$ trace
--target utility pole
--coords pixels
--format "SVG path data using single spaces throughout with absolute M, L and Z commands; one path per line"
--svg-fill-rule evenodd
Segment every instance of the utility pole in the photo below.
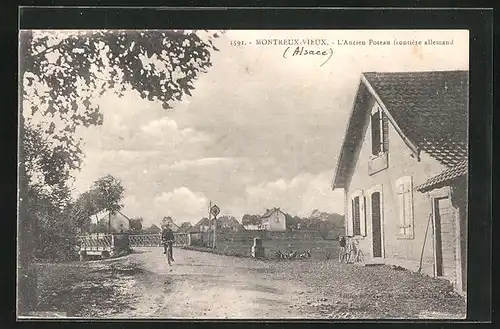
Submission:
M 212 204 L 210 199 L 208 213 L 209 213 L 208 220 L 208 240 L 210 243 L 210 236 L 212 228 L 211 217 L 211 212 Z
M 215 251 L 216 245 L 216 239 L 217 223 L 217 217 L 214 213 L 214 226 L 213 243 L 213 248 Z

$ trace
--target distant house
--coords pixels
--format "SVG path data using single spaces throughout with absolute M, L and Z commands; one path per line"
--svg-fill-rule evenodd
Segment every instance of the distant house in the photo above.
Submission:
M 246 224 L 248 225 L 244 225 L 244 229 L 248 231 L 263 230 L 262 225 L 258 225 Z
M 227 231 L 238 232 L 245 231 L 245 227 L 240 223 L 234 217 L 230 216 L 222 216 L 217 219 L 217 228 L 218 230 Z
M 173 232 L 180 232 L 181 230 L 180 226 L 175 223 L 171 217 L 164 217 L 161 223 L 162 223 L 162 227 L 163 226 L 168 224 Z
M 281 208 L 275 208 L 269 209 L 261 216 L 261 225 L 263 230 L 272 231 L 286 231 L 287 228 L 286 223 L 286 214 L 279 209 Z
M 128 232 L 130 229 L 130 225 L 129 218 L 119 211 L 114 212 L 102 211 L 102 212 L 95 214 L 91 216 L 91 220 L 98 225 L 107 228 L 106 231 L 113 233 L 117 233 Z
M 161 228 L 154 224 L 152 224 L 152 225 L 144 230 L 146 233 L 155 234 L 159 233 L 161 232 Z
M 467 285 L 467 228 L 468 116 L 468 71 L 438 71 L 433 72 L 379 73 L 366 73 L 362 75 L 339 156 L 332 189 L 343 188 L 345 194 L 346 234 L 357 237 L 364 254 L 384 263 L 397 265 L 447 279 L 453 283 L 457 290 L 465 292 Z
M 205 217 L 203 218 L 193 226 L 188 229 L 188 232 L 192 233 L 205 232 L 209 231 L 210 225 L 209 227 L 209 222 L 208 218 Z

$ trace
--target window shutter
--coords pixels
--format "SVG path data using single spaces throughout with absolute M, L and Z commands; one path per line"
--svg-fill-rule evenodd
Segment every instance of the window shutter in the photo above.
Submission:
M 380 123 L 380 111 L 377 111 L 371 114 L 371 127 L 372 149 L 372 155 L 378 155 L 380 152 L 380 142 L 381 138 Z
M 396 183 L 396 190 L 398 201 L 399 214 L 400 220 L 399 224 L 400 230 L 401 235 L 406 238 L 412 239 L 414 238 L 413 217 L 413 191 L 412 176 L 407 176 L 399 179 Z
M 413 238 L 413 234 L 414 230 L 413 226 L 413 189 L 412 178 L 410 175 L 404 183 L 404 193 L 405 221 L 406 229 L 405 227 L 406 232 L 405 233 L 408 238 Z
M 404 182 L 403 182 L 399 180 L 396 183 L 396 191 L 398 203 L 399 217 L 399 223 L 398 227 L 400 228 L 400 234 L 404 236 L 406 232 L 405 227 L 405 206 L 404 195 L 405 197 L 404 190 Z
M 364 196 L 365 195 L 360 195 L 359 199 L 360 201 L 359 205 L 360 209 L 360 235 L 362 236 L 366 236 L 366 208 L 365 206 L 366 200 Z
M 389 122 L 387 117 L 385 113 L 382 113 L 382 126 L 383 144 L 383 151 L 386 152 L 388 151 L 389 145 L 388 133 L 389 129 Z

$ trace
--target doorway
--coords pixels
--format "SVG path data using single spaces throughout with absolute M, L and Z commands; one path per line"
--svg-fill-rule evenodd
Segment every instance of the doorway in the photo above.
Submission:
M 435 241 L 436 273 L 437 276 L 445 278 L 455 283 L 457 278 L 456 267 L 457 256 L 456 249 L 457 240 L 455 217 L 454 211 L 449 196 L 434 198 Z
M 371 194 L 371 215 L 372 237 L 372 243 L 373 257 L 382 257 L 382 241 L 381 218 L 381 196 L 380 192 L 375 192 Z

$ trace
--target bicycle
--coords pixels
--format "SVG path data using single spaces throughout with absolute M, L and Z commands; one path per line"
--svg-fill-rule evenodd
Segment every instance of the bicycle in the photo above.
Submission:
M 363 251 L 359 247 L 359 242 L 356 238 L 349 236 L 345 236 L 345 245 L 343 242 L 343 246 L 340 247 L 339 256 L 339 262 L 344 263 L 351 264 L 355 262 L 364 262 L 364 255 Z
M 363 262 L 364 260 L 364 255 L 363 251 L 359 248 L 359 240 L 358 240 L 354 238 L 350 238 L 348 258 L 348 263 Z
M 172 255 L 172 248 L 173 242 L 172 240 L 168 240 L 163 242 L 164 246 L 166 246 L 165 253 L 166 253 L 167 261 L 169 265 L 170 267 L 173 260 Z

